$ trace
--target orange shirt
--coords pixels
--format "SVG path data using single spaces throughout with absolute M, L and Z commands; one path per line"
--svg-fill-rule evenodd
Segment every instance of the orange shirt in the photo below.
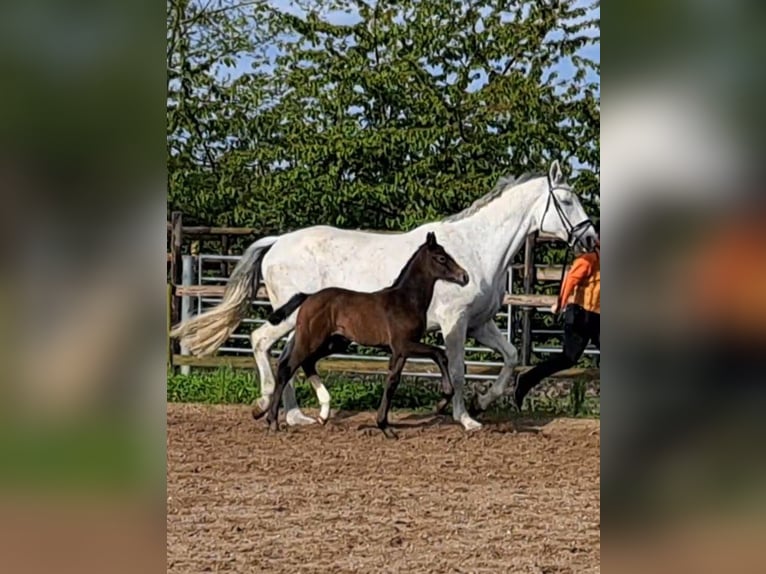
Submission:
M 753 337 L 760 343 L 766 342 L 766 215 L 748 221 L 743 217 L 710 233 L 709 241 L 699 246 L 698 255 L 693 261 L 694 269 L 688 281 L 685 299 L 692 304 L 696 320 L 722 335 Z
M 559 304 L 562 309 L 565 303 L 574 303 L 589 311 L 600 314 L 600 258 L 598 253 L 590 252 L 577 257 L 574 261 L 562 284 L 559 299 Z

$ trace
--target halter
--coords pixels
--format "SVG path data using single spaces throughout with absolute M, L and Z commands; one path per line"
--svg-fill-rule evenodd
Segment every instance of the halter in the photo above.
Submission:
M 540 230 L 542 231 L 544 221 L 552 202 L 567 232 L 567 248 L 564 257 L 560 282 L 563 283 L 566 271 L 566 266 L 571 252 L 575 244 L 580 241 L 582 237 L 589 227 L 596 228 L 591 218 L 587 218 L 575 225 L 572 225 L 554 192 L 558 189 L 569 189 L 562 186 L 554 186 L 549 174 L 547 175 L 548 189 L 548 196 L 545 209 L 540 224 Z
M 567 241 L 568 249 L 571 249 L 582 237 L 589 227 L 596 227 L 590 218 L 587 218 L 575 225 L 572 225 L 554 192 L 559 189 L 569 189 L 562 186 L 554 186 L 549 174 L 547 175 L 548 189 L 548 196 L 544 212 L 540 222 L 541 231 L 543 231 L 542 227 L 551 204 L 552 203 L 564 226 L 567 231 Z

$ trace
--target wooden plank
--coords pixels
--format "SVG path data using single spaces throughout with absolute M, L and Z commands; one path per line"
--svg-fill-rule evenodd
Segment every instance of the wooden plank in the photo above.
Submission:
M 175 294 L 180 297 L 184 296 L 203 297 L 220 297 L 224 296 L 226 285 L 196 285 L 186 286 L 180 285 L 175 288 Z M 268 294 L 265 287 L 259 287 L 256 293 L 256 298 L 268 300 Z
M 561 277 L 562 265 L 546 265 L 544 266 L 536 266 L 535 270 L 535 274 L 538 280 L 547 281 L 559 281 Z M 515 270 L 519 271 L 523 277 L 524 271 L 524 264 L 516 264 L 511 267 Z M 172 258 L 172 253 L 166 253 L 167 261 L 170 262 Z M 225 262 L 227 263 L 234 263 L 233 262 Z
M 188 226 L 183 228 L 183 232 L 187 235 L 193 236 L 212 235 L 212 236 L 219 235 L 239 236 L 250 235 L 260 235 L 261 231 L 255 228 L 235 227 L 223 227 L 201 226 Z
M 554 265 L 550 266 L 535 266 L 535 270 L 534 274 L 536 279 L 539 281 L 560 281 L 561 277 L 562 267 L 561 265 Z M 512 269 L 520 271 L 521 276 L 524 277 L 525 267 L 523 264 L 515 264 Z
M 556 295 L 528 294 L 505 294 L 503 301 L 504 306 L 510 304 L 510 305 L 533 308 L 542 307 L 550 307 L 556 300 Z
M 387 372 L 388 366 L 386 361 L 375 361 L 360 359 L 338 359 L 332 358 L 320 361 L 317 366 L 319 372 L 324 373 L 332 372 L 336 373 L 341 372 L 359 374 L 381 375 Z M 173 357 L 173 365 L 186 365 L 207 368 L 226 367 L 246 369 L 253 369 L 257 366 L 252 356 L 226 356 L 198 357 L 177 355 Z M 552 375 L 555 378 L 570 378 L 584 376 L 591 376 L 598 377 L 601 369 L 574 367 Z M 407 373 L 438 373 L 438 369 L 434 363 L 416 363 L 408 362 L 403 370 Z M 475 375 L 495 375 L 499 374 L 501 367 L 492 365 L 467 365 L 467 373 Z M 524 372 L 533 367 L 518 366 L 514 372 Z M 276 369 L 276 359 L 272 359 L 272 367 Z
M 556 300 L 556 295 L 526 294 L 505 294 L 503 301 L 503 305 L 512 305 L 526 307 L 550 307 Z M 176 296 L 211 297 L 222 297 L 225 291 L 225 286 L 219 285 L 199 285 L 185 286 L 181 285 L 176 287 L 174 291 Z M 260 287 L 257 292 L 256 298 L 266 300 L 269 298 L 265 287 Z
M 558 265 L 553 265 L 551 266 L 537 266 L 535 269 L 536 278 L 541 281 L 560 281 L 562 269 L 562 266 Z M 520 264 L 517 264 L 512 266 L 514 270 L 520 271 L 522 277 L 524 273 L 524 265 Z M 172 261 L 172 253 L 166 253 L 167 263 Z M 230 262 L 221 262 L 227 264 Z
M 526 294 L 505 294 L 503 301 L 503 305 L 512 305 L 526 307 L 550 307 L 556 300 L 556 295 Z M 179 297 L 183 296 L 204 297 L 222 297 L 225 291 L 225 286 L 221 285 L 196 285 L 188 286 L 178 285 L 174 291 L 175 295 Z M 269 298 L 265 287 L 260 287 L 257 292 L 256 298 L 266 300 Z

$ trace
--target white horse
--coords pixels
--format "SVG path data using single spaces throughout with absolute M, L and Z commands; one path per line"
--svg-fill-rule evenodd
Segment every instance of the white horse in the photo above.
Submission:
M 248 247 L 229 280 L 222 302 L 216 307 L 177 326 L 172 333 L 196 356 L 213 354 L 231 334 L 248 311 L 261 270 L 272 307 L 284 305 L 296 292 L 310 293 L 332 286 L 361 291 L 375 291 L 390 284 L 416 248 L 423 242 L 427 232 L 435 232 L 441 244 L 464 266 L 472 280 L 467 287 L 438 283 L 428 313 L 428 330 L 442 330 L 454 386 L 453 417 L 467 430 L 479 429 L 482 425 L 467 414 L 463 395 L 465 342 L 468 335 L 502 355 L 504 364 L 498 377 L 485 394 L 478 397 L 477 406 L 483 410 L 504 392 L 518 361 L 516 349 L 503 335 L 494 322 L 505 292 L 507 268 L 530 232 L 542 231 L 570 242 L 579 241 L 589 249 L 595 243 L 595 232 L 579 200 L 565 181 L 558 162 L 554 160 L 547 177 L 526 175 L 518 179 L 502 178 L 494 189 L 462 212 L 438 222 L 428 223 L 406 233 L 384 234 L 322 226 L 315 226 L 277 236 L 261 238 Z M 261 396 L 254 408 L 254 412 L 267 410 L 274 392 L 275 382 L 269 359 L 269 351 L 275 343 L 294 329 L 297 312 L 279 325 L 263 324 L 251 333 L 252 345 L 261 380 Z M 299 411 L 292 381 L 286 386 L 283 395 L 288 424 L 310 424 L 316 422 Z M 329 410 L 329 395 L 320 380 L 311 379 L 323 410 Z

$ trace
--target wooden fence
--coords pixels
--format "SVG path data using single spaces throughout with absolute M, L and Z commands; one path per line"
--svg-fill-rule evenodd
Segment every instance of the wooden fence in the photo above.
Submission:
M 195 251 L 192 244 L 203 239 L 208 240 L 214 239 L 220 242 L 220 253 L 227 254 L 232 238 L 241 237 L 254 241 L 259 237 L 257 231 L 251 228 L 214 227 L 204 226 L 184 226 L 182 215 L 175 211 L 167 225 L 169 236 L 169 251 L 167 258 L 169 269 L 168 299 L 169 303 L 168 328 L 180 320 L 184 297 L 221 297 L 225 290 L 225 285 L 183 285 L 183 266 L 184 246 L 189 243 L 185 250 L 190 253 Z M 547 312 L 555 300 L 555 296 L 533 293 L 538 282 L 560 282 L 562 266 L 535 265 L 535 248 L 539 243 L 560 241 L 553 237 L 536 234 L 527 237 L 525 244 L 523 262 L 512 265 L 513 273 L 519 273 L 523 281 L 522 293 L 505 293 L 503 305 L 521 308 L 522 318 L 519 371 L 528 369 L 531 361 L 532 351 L 532 316 L 535 311 Z M 181 354 L 176 341 L 168 341 L 168 364 L 170 368 L 185 367 L 214 367 L 255 368 L 254 356 L 219 355 L 201 358 Z M 388 363 L 378 360 L 365 360 L 361 357 L 353 359 L 324 359 L 318 366 L 321 372 L 351 372 L 359 374 L 377 374 L 385 372 Z M 408 363 L 405 375 L 433 375 L 438 373 L 436 366 L 429 363 Z M 467 375 L 494 376 L 498 374 L 501 367 L 497 365 L 468 364 Z M 598 369 L 574 368 L 558 373 L 558 377 L 598 376 Z M 260 287 L 255 298 L 267 299 L 266 290 Z M 229 261 L 222 264 L 222 274 L 228 275 Z

